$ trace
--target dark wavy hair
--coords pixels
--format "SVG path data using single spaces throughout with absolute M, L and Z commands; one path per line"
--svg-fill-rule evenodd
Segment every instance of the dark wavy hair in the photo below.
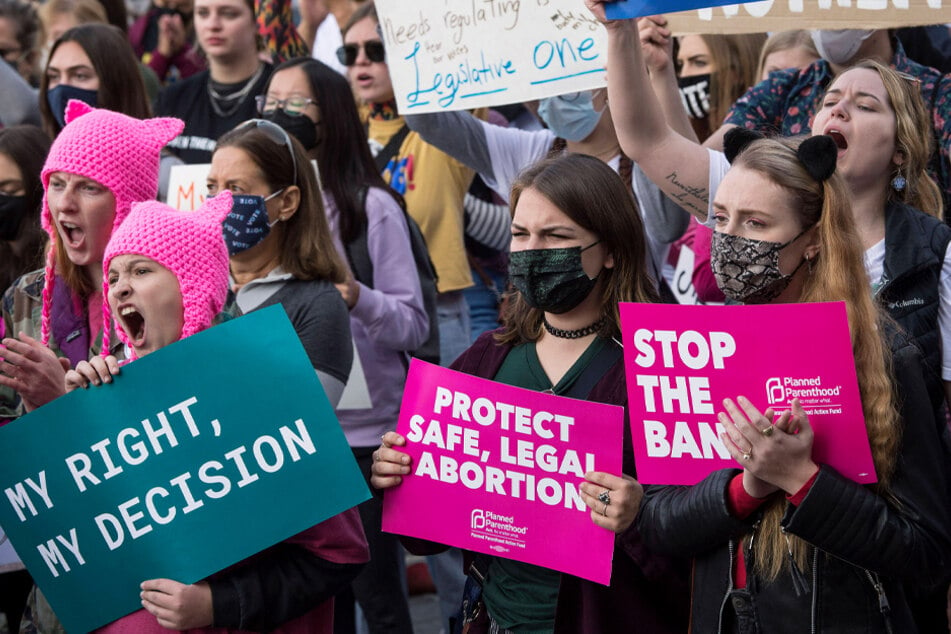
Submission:
M 363 204 L 368 187 L 382 188 L 402 205 L 401 197 L 387 186 L 375 164 L 367 143 L 367 134 L 358 114 L 350 85 L 346 78 L 328 66 L 312 58 L 300 57 L 283 62 L 273 70 L 264 90 L 266 95 L 274 75 L 286 69 L 300 67 L 307 77 L 311 92 L 319 110 L 317 129 L 318 144 L 309 154 L 317 161 L 323 187 L 332 197 L 340 213 L 339 233 L 343 244 L 352 242 L 368 223 Z
M 8 157 L 19 168 L 29 212 L 21 221 L 17 238 L 21 245 L 15 250 L 9 242 L 0 241 L 0 292 L 10 286 L 16 278 L 25 273 L 42 267 L 47 237 L 40 224 L 40 214 L 43 192 L 40 174 L 52 142 L 43 131 L 33 125 L 19 125 L 0 130 L 0 153 Z
M 601 270 L 595 292 L 600 293 L 601 316 L 607 319 L 598 334 L 603 337 L 620 337 L 619 302 L 659 302 L 653 279 L 649 276 L 646 264 L 648 255 L 645 229 L 635 200 L 629 186 L 604 162 L 589 155 L 569 153 L 542 160 L 522 172 L 512 186 L 510 204 L 513 215 L 523 191 L 531 188 L 545 197 L 574 222 L 595 235 L 614 258 L 614 267 Z M 529 306 L 517 291 L 513 291 L 506 303 L 503 316 L 503 330 L 495 338 L 504 343 L 518 343 L 538 340 L 542 333 L 543 311 Z

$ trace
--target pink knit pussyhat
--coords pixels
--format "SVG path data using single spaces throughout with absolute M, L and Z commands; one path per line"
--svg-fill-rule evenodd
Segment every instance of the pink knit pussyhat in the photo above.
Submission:
M 160 153 L 163 147 L 183 130 L 185 122 L 174 118 L 158 118 L 141 120 L 104 109 L 95 109 L 78 100 L 70 100 L 65 111 L 66 125 L 54 141 L 41 174 L 44 193 L 40 222 L 50 237 L 50 247 L 47 255 L 41 329 L 41 340 L 44 345 L 48 344 L 50 332 L 50 311 L 56 267 L 55 246 L 58 237 L 46 196 L 51 173 L 59 172 L 74 174 L 94 180 L 109 189 L 114 196 L 116 204 L 113 228 L 118 227 L 128 214 L 133 202 L 155 199 L 158 191 Z
M 108 349 L 109 324 L 112 317 L 108 293 L 109 265 L 114 257 L 126 254 L 142 255 L 160 264 L 174 274 L 180 285 L 184 315 L 181 338 L 185 338 L 210 326 L 226 301 L 229 285 L 229 254 L 223 237 L 222 222 L 232 209 L 231 191 L 224 191 L 207 201 L 195 212 L 183 212 L 156 201 L 135 203 L 125 222 L 115 229 L 106 248 L 103 263 L 103 350 Z M 133 360 L 137 356 L 126 331 L 119 325 L 116 329 L 118 338 L 130 348 Z

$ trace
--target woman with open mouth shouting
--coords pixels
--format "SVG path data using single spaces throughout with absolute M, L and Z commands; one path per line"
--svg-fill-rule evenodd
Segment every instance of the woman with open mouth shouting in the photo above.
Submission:
M 65 370 L 101 351 L 103 334 L 101 281 L 103 253 L 112 231 L 127 217 L 132 203 L 156 198 L 161 148 L 181 131 L 184 123 L 174 118 L 140 120 L 103 109 L 94 109 L 80 101 L 71 101 L 65 110 L 67 123 L 53 144 L 41 174 L 45 194 L 41 216 L 42 225 L 51 238 L 45 268 L 23 275 L 3 297 L 3 318 L 7 333 L 15 337 L 4 338 L 0 366 L 0 415 L 7 421 L 63 395 Z M 113 352 L 121 355 L 121 342 Z M 115 336 L 106 339 L 119 342 Z
M 925 354 L 925 375 L 932 404 L 937 413 L 951 397 L 951 230 L 941 220 L 943 204 L 940 189 L 928 171 L 934 138 L 928 131 L 932 125 L 915 78 L 868 59 L 842 71 L 830 84 L 811 121 L 811 135 L 830 135 L 837 148 L 837 170 L 845 181 L 872 291 L 881 306 L 913 337 Z M 669 126 L 647 75 L 637 24 L 632 20 L 606 20 L 603 0 L 585 0 L 591 12 L 606 25 L 608 36 L 608 85 L 619 141 L 626 154 L 636 161 L 657 187 L 677 200 L 703 223 L 713 218 L 712 202 L 729 166 L 722 152 L 713 151 L 681 136 Z
M 142 608 L 97 630 L 98 634 L 133 632 L 145 634 L 182 630 L 206 634 L 239 630 L 327 634 L 331 631 L 334 594 L 351 581 L 368 557 L 358 513 L 353 507 L 201 581 L 189 585 L 170 579 L 149 579 L 141 583 Z M 112 235 L 105 250 L 103 266 L 104 320 L 117 323 L 116 334 L 129 348 L 133 360 L 210 327 L 226 301 L 229 285 L 229 255 L 222 233 L 222 222 L 232 209 L 232 194 L 226 191 L 208 201 L 194 213 L 183 213 L 156 201 L 135 204 L 128 218 Z M 111 382 L 121 372 L 115 356 L 95 356 L 88 362 L 81 362 L 65 376 L 68 390 Z

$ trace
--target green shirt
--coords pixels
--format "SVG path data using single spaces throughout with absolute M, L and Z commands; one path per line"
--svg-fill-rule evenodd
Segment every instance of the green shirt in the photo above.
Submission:
M 483 590 L 483 598 L 488 611 L 501 627 L 522 634 L 547 634 L 553 631 L 557 599 L 560 582 L 560 573 L 550 569 L 502 558 L 492 558 Z M 567 392 L 593 359 L 605 347 L 605 340 L 596 338 L 556 385 L 552 385 L 538 358 L 535 343 L 527 343 L 514 347 L 505 358 L 493 380 L 510 385 L 538 391 L 546 391 L 559 395 Z

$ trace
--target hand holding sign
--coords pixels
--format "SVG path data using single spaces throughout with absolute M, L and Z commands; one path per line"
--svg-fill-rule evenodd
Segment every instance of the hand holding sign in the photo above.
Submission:
M 382 436 L 382 445 L 373 453 L 371 484 L 375 489 L 383 490 L 399 485 L 402 481 L 402 476 L 410 474 L 412 458 L 407 454 L 392 447 L 405 447 L 406 439 L 401 435 L 395 432 L 388 432 Z
M 204 581 L 189 585 L 168 579 L 153 579 L 143 583 L 141 595 L 143 608 L 153 615 L 162 627 L 177 630 L 181 630 L 211 626 L 213 622 L 213 611 L 212 594 L 209 584 Z
M 389 490 L 384 499 L 383 530 L 565 572 L 607 585 L 610 579 L 615 534 L 631 526 L 643 494 L 638 482 L 620 475 L 622 408 L 518 388 L 413 360 L 408 376 L 396 432 L 388 432 L 373 457 L 371 484 Z M 587 545 L 583 554 L 573 547 L 581 540 Z
M 596 525 L 620 534 L 630 527 L 636 517 L 644 494 L 643 487 L 634 478 L 625 475 L 617 476 L 602 472 L 590 472 L 585 474 L 586 482 L 581 485 L 582 498 L 591 510 L 591 519 Z
M 96 386 L 112 382 L 112 376 L 120 374 L 120 368 L 116 357 L 111 355 L 104 357 L 97 355 L 87 361 L 80 361 L 74 370 L 69 370 L 66 375 L 66 391 L 70 392 L 78 388 L 87 389 L 90 384 Z

